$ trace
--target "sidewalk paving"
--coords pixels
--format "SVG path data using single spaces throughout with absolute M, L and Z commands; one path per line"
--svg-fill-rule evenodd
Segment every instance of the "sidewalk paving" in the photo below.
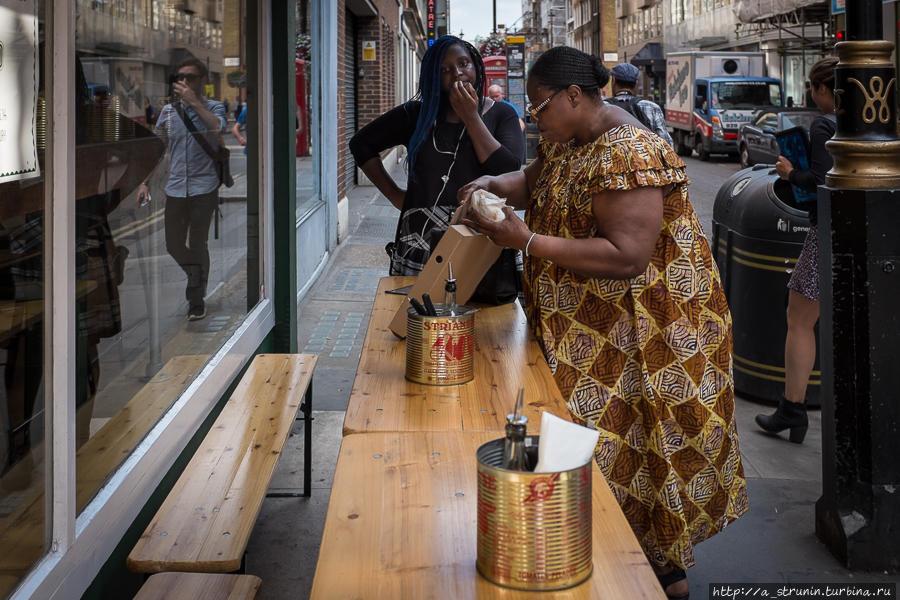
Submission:
M 301 303 L 299 313 L 299 350 L 320 355 L 314 381 L 313 495 L 311 499 L 267 498 L 247 549 L 246 572 L 263 578 L 260 600 L 307 597 L 311 588 L 341 435 L 341 427 L 379 278 L 387 274 L 388 261 L 383 246 L 393 238 L 398 212 L 371 186 L 358 186 L 349 193 L 350 235 L 337 249 L 325 272 Z M 739 398 L 736 407 L 743 462 L 749 490 L 750 510 L 721 533 L 695 548 L 696 565 L 688 571 L 693 600 L 710 598 L 709 583 L 896 583 L 897 577 L 882 573 L 851 572 L 845 569 L 814 536 L 814 504 L 821 493 L 821 417 L 819 411 L 810 411 L 810 428 L 804 445 L 796 445 L 760 432 L 753 421 L 755 414 L 773 409 Z M 297 425 L 279 464 L 272 488 L 296 488 L 302 485 L 302 424 Z M 403 179 L 402 164 L 390 169 L 399 181 Z

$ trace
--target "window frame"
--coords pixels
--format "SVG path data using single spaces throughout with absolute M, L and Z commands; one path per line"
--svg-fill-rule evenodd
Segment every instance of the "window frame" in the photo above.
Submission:
M 71 66 L 75 56 L 75 0 L 45 1 L 43 8 L 47 43 L 44 55 L 48 113 L 48 151 L 46 156 L 44 210 L 49 217 L 44 253 L 45 283 L 49 292 L 45 295 L 44 370 L 48 384 L 45 388 L 46 464 L 46 554 L 38 560 L 9 597 L 15 600 L 36 597 L 52 599 L 78 597 L 87 589 L 185 447 L 275 326 L 275 312 L 272 297 L 261 297 L 232 336 L 215 352 L 203 369 L 78 515 L 76 511 L 75 394 L 76 335 L 75 326 L 75 205 L 68 200 L 75 185 L 75 110 L 71 99 L 76 80 Z M 247 33 L 255 37 L 261 51 L 256 66 L 258 77 L 258 154 L 260 218 L 259 231 L 260 280 L 264 290 L 274 290 L 274 174 L 262 166 L 273 163 L 272 82 L 268 67 L 273 50 L 269 1 L 256 3 L 256 29 Z

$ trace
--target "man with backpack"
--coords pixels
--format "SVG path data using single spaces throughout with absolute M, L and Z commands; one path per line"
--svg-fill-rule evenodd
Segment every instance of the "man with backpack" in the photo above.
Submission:
M 611 69 L 610 73 L 613 96 L 606 99 L 607 103 L 618 106 L 634 116 L 651 131 L 657 134 L 671 146 L 673 142 L 666 128 L 665 116 L 660 106 L 649 100 L 639 98 L 634 95 L 634 91 L 639 73 L 638 68 L 629 63 L 620 63 Z

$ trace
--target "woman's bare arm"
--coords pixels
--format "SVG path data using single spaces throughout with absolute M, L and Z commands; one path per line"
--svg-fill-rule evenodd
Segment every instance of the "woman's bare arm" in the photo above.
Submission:
M 360 166 L 361 169 L 369 179 L 376 187 L 391 203 L 397 210 L 402 210 L 406 192 L 400 188 L 393 179 L 387 172 L 379 156 L 375 155 Z
M 642 188 L 628 191 L 609 191 L 594 195 L 593 210 L 597 226 L 597 237 L 582 239 L 570 239 L 536 235 L 529 248 L 529 255 L 545 258 L 564 268 L 589 277 L 616 279 L 630 279 L 639 275 L 646 270 L 659 237 L 663 219 L 662 192 L 660 188 Z
M 645 272 L 657 243 L 663 220 L 662 190 L 658 188 L 642 188 L 628 191 L 609 191 L 596 194 L 593 199 L 593 212 L 597 227 L 597 237 L 575 239 L 533 234 L 511 209 L 506 209 L 507 218 L 497 223 L 480 220 L 476 214 L 470 214 L 464 222 L 489 236 L 496 244 L 524 250 L 527 243 L 529 256 L 542 258 L 587 277 L 615 279 L 630 279 Z

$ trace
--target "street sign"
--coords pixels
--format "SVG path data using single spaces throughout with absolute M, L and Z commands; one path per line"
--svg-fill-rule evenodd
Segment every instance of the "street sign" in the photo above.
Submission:
M 846 0 L 831 0 L 831 10 L 832 14 L 841 14 L 846 12 Z M 896 2 L 896 0 L 882 0 L 882 3 L 885 4 L 889 3 Z
M 363 41 L 363 50 L 362 61 L 376 61 L 376 41 Z
M 518 110 L 520 114 L 524 115 L 525 99 L 524 70 L 525 36 L 506 36 L 507 80 L 507 91 L 506 100 L 515 106 Z

